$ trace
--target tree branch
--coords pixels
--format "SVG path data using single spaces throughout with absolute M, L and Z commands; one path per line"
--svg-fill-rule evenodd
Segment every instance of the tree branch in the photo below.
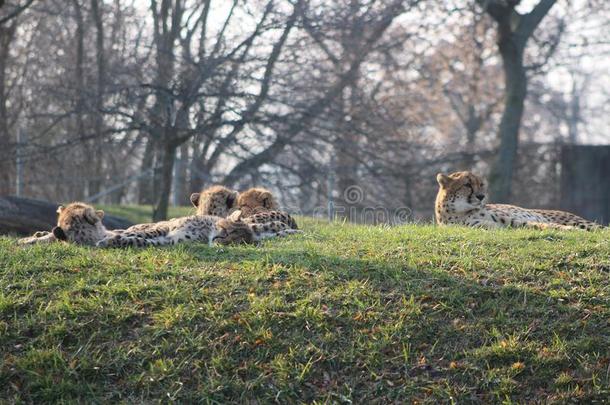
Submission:
M 1 18 L 0 19 L 0 25 L 5 23 L 12 19 L 17 17 L 20 14 L 32 4 L 34 0 L 28 0 L 24 5 L 16 7 L 12 12 L 5 16 Z

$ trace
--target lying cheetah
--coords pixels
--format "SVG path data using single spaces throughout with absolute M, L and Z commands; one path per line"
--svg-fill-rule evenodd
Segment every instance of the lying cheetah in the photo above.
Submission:
M 436 220 L 438 224 L 458 224 L 477 227 L 493 228 L 504 227 L 527 227 L 539 229 L 577 229 L 592 230 L 600 228 L 599 225 L 567 212 L 550 210 L 527 209 L 511 205 L 499 204 L 487 204 L 487 184 L 479 177 L 468 171 L 453 173 L 449 175 L 437 174 L 437 181 L 440 187 L 436 198 L 435 211 Z
M 297 230 L 298 228 L 297 224 L 294 218 L 289 214 L 285 212 L 279 211 L 267 211 L 261 212 L 245 217 L 244 216 L 242 210 L 237 210 L 228 217 L 234 221 L 242 221 L 248 224 L 264 224 L 274 222 L 280 222 L 286 225 L 291 229 Z
M 215 185 L 203 190 L 199 193 L 193 193 L 190 197 L 190 201 L 197 209 L 197 215 L 210 215 L 224 218 L 236 209 L 236 205 L 239 193 L 220 185 Z
M 77 202 L 58 209 L 58 224 L 51 232 L 37 232 L 34 236 L 20 240 L 19 244 L 48 243 L 58 241 L 65 241 L 77 244 L 102 247 L 151 246 L 171 245 L 183 242 L 203 242 L 211 245 L 218 235 L 218 243 L 251 243 L 277 236 L 283 236 L 292 233 L 289 226 L 285 224 L 271 221 L 264 224 L 247 224 L 241 221 L 225 220 L 219 223 L 222 218 L 213 216 L 189 216 L 156 223 L 142 224 L 135 225 L 125 230 L 109 230 L 105 228 L 101 221 L 104 215 L 103 211 L 95 210 L 92 206 Z
M 262 188 L 251 188 L 240 194 L 237 199 L 237 209 L 241 211 L 244 218 L 259 213 L 270 211 L 279 211 L 279 205 L 276 199 L 269 190 Z
M 237 213 L 237 215 L 232 215 L 233 221 L 243 220 L 246 224 L 267 224 L 271 222 L 278 221 L 288 225 L 290 229 L 298 229 L 296 222 L 289 214 L 283 212 L 277 211 L 279 205 L 270 191 L 262 188 L 252 188 L 239 195 L 238 192 L 219 185 L 215 185 L 198 193 L 193 193 L 190 198 L 192 203 L 197 209 L 197 215 L 214 215 L 225 218 L 230 214 Z
M 264 239 L 284 236 L 298 232 L 292 229 L 288 225 L 278 221 L 269 221 L 265 223 L 248 223 L 238 220 L 209 216 L 194 215 L 153 223 L 136 225 L 114 235 L 108 236 L 97 243 L 97 247 L 126 247 L 130 246 L 137 247 L 173 245 L 186 242 L 201 242 L 206 243 L 210 246 L 215 242 L 222 244 L 256 243 Z
M 221 220 L 216 224 L 219 230 L 214 240 L 219 243 L 224 245 L 228 244 L 243 243 L 255 243 L 268 238 L 281 237 L 303 232 L 295 228 L 291 228 L 289 224 L 281 221 L 275 220 L 264 222 L 247 221 L 248 218 L 243 221 L 230 218 Z
M 58 215 L 57 226 L 53 228 L 51 232 L 37 232 L 31 237 L 21 239 L 17 242 L 23 245 L 47 243 L 55 242 L 61 240 L 77 244 L 93 246 L 99 241 L 108 236 L 113 235 L 118 231 L 108 231 L 102 223 L 104 215 L 103 210 L 96 210 L 91 206 L 87 204 L 79 202 L 75 202 L 65 206 L 60 206 L 57 210 Z
M 237 209 L 233 216 L 236 219 L 241 219 L 247 223 L 266 223 L 272 221 L 279 221 L 288 225 L 292 229 L 298 229 L 296 222 L 292 216 L 285 212 L 279 211 L 279 205 L 276 199 L 270 191 L 263 188 L 252 188 L 238 195 Z

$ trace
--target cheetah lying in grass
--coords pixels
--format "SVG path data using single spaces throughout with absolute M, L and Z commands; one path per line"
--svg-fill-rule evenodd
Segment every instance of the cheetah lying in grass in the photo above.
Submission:
M 510 227 L 526 227 L 538 229 L 575 229 L 592 230 L 599 229 L 600 225 L 564 211 L 529 209 L 503 204 L 487 204 L 487 185 L 483 179 L 468 171 L 453 173 L 449 175 L 437 174 L 437 180 L 440 187 L 436 198 L 435 213 L 437 223 L 442 225 L 451 224 L 459 224 L 468 226 L 489 228 Z
M 33 236 L 21 239 L 17 242 L 22 245 L 49 243 L 56 242 L 62 240 L 81 245 L 95 246 L 97 242 L 110 235 L 114 235 L 116 231 L 108 231 L 102 223 L 104 212 L 100 210 L 96 210 L 91 206 L 87 204 L 78 202 L 74 202 L 66 206 L 60 206 L 57 210 L 58 216 L 57 225 L 49 232 L 44 231 L 40 232 L 36 232 Z
M 238 195 L 237 206 L 236 211 L 232 214 L 233 218 L 238 219 L 250 224 L 259 223 L 264 223 L 272 221 L 278 221 L 289 225 L 291 229 L 298 229 L 296 222 L 288 213 L 279 210 L 279 205 L 276 198 L 269 190 L 262 188 L 252 188 Z
M 239 194 L 237 191 L 229 189 L 220 185 L 215 185 L 203 190 L 199 193 L 193 193 L 190 197 L 190 201 L 197 210 L 196 212 L 198 216 L 210 215 L 224 218 L 236 210 L 237 202 Z
M 95 209 L 89 205 L 77 202 L 58 209 L 58 222 L 51 232 L 38 232 L 32 237 L 21 239 L 18 243 L 24 245 L 65 241 L 77 244 L 102 247 L 122 247 L 133 246 L 138 247 L 171 245 L 188 242 L 202 242 L 210 245 L 215 241 L 220 244 L 239 243 L 254 243 L 264 239 L 296 233 L 290 226 L 278 221 L 259 224 L 251 224 L 235 219 L 225 219 L 218 217 L 206 215 L 202 216 L 197 215 L 185 217 L 154 223 L 136 225 L 124 230 L 108 230 L 102 223 L 103 211 Z
M 215 215 L 221 217 L 230 217 L 234 221 L 241 221 L 251 225 L 256 224 L 266 224 L 278 222 L 288 225 L 290 229 L 298 229 L 296 222 L 288 213 L 279 210 L 279 205 L 276 199 L 270 191 L 263 188 L 251 188 L 240 194 L 223 186 L 216 185 L 197 193 L 192 194 L 190 199 L 192 203 L 197 209 L 197 215 Z

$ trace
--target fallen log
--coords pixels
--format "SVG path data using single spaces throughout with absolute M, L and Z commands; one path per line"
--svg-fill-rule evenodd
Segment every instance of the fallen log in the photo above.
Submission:
M 49 231 L 56 225 L 57 217 L 57 209 L 60 204 L 46 201 L 10 196 L 0 197 L 0 234 L 7 235 L 14 235 L 27 236 L 32 234 L 37 231 Z M 134 224 L 122 218 L 109 215 L 105 215 L 103 219 L 103 224 L 109 229 L 124 229 Z

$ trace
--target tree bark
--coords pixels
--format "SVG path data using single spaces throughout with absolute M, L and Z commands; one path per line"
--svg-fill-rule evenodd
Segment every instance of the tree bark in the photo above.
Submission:
M 104 27 L 102 17 L 102 11 L 99 7 L 98 0 L 91 0 L 92 13 L 96 28 L 96 55 L 97 73 L 95 97 L 94 128 L 95 137 L 92 142 L 92 146 L 94 151 L 92 165 L 94 169 L 94 175 L 88 184 L 89 195 L 94 195 L 100 192 L 102 181 L 98 174 L 103 173 L 103 118 L 102 112 L 103 106 L 103 97 L 106 77 L 104 42 Z
M 175 205 L 186 205 L 189 201 L 189 194 L 187 188 L 187 169 L 189 149 L 187 144 L 183 144 L 179 149 L 180 154 L 176 161 L 174 173 L 174 195 L 173 199 Z
M 528 14 L 521 14 L 514 10 L 519 1 L 508 2 L 501 0 L 476 0 L 497 24 L 498 40 L 498 47 L 503 63 L 505 87 L 504 109 L 499 128 L 499 135 L 500 143 L 497 157 L 491 169 L 490 178 L 490 192 L 494 200 L 502 202 L 508 202 L 511 194 L 511 186 L 519 141 L 519 133 L 527 90 L 527 79 L 523 56 L 528 40 L 557 0 L 540 0 Z
M 142 178 L 138 182 L 138 204 L 145 205 L 153 204 L 154 199 L 153 196 L 153 185 L 154 177 L 152 173 L 151 174 Z M 156 150 L 154 138 L 148 136 L 141 164 L 141 168 L 140 172 L 143 173 L 148 170 L 152 170 L 155 165 L 155 152 Z
M 208 172 L 206 172 L 206 166 L 204 163 L 204 155 L 199 152 L 199 148 L 196 147 L 195 143 L 193 143 L 193 154 L 191 158 L 189 167 L 190 169 L 190 193 L 193 193 L 201 191 L 205 183 L 209 180 L 210 176 Z
M 165 143 L 162 151 L 161 164 L 158 189 L 155 195 L 155 199 L 153 211 L 153 221 L 159 221 L 167 219 L 169 200 L 169 196 L 171 192 L 173 170 L 175 161 L 176 147 L 170 143 Z
M 504 109 L 499 128 L 500 145 L 497 158 L 490 173 L 491 195 L 494 200 L 504 202 L 509 200 L 511 192 L 511 187 L 519 141 L 519 131 L 523 115 L 525 99 L 527 95 L 527 78 L 523 62 L 524 45 L 521 45 L 511 36 L 500 40 L 499 47 L 503 63 L 505 91 Z
M 6 77 L 7 65 L 10 51 L 10 47 L 13 40 L 17 24 L 14 20 L 9 26 L 0 25 L 0 151 L 5 155 L 0 160 L 0 195 L 8 195 L 11 191 L 12 176 L 11 175 L 12 166 L 8 156 L 12 156 L 9 149 L 11 142 L 11 138 L 9 130 L 7 103 Z

